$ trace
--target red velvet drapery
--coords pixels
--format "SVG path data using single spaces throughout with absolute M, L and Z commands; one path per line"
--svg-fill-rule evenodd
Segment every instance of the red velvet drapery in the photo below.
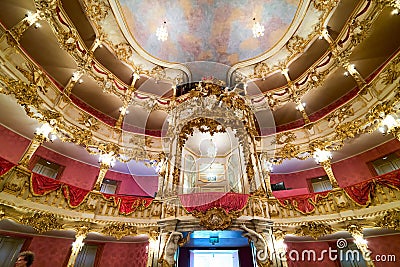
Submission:
M 34 196 L 41 196 L 62 188 L 62 192 L 66 200 L 71 208 L 75 208 L 82 204 L 85 200 L 90 192 L 90 190 L 86 190 L 75 186 L 64 183 L 59 181 L 36 173 L 32 173 L 31 178 L 31 190 Z M 115 205 L 119 205 L 119 213 L 128 215 L 133 212 L 138 208 L 145 208 L 149 206 L 152 202 L 152 198 L 139 197 L 133 196 L 122 196 L 102 193 L 103 197 L 108 200 L 114 201 Z
M 31 191 L 33 195 L 37 196 L 41 196 L 62 188 L 62 192 L 64 196 L 70 207 L 74 208 L 79 206 L 85 200 L 88 195 L 90 191 L 70 185 L 66 184 L 54 179 L 36 173 L 32 173 L 30 182 L 31 186 Z
M 305 214 L 314 212 L 315 210 L 315 205 L 320 199 L 325 198 L 329 195 L 330 191 L 324 191 L 326 192 L 313 193 L 302 195 L 288 197 L 282 198 L 278 198 L 278 200 L 282 206 L 287 207 L 285 206 L 290 205 L 292 206 L 297 210 Z
M 375 192 L 376 186 L 377 184 L 387 187 L 391 187 L 400 190 L 400 171 L 398 170 L 380 176 L 349 186 L 345 187 L 344 189 L 348 196 L 354 200 L 354 201 L 360 205 L 366 205 L 370 203 L 371 199 Z
M 211 192 L 207 193 L 198 193 L 179 195 L 179 197 L 183 207 L 189 212 L 197 211 L 204 212 L 210 209 L 215 207 L 219 207 L 225 210 L 226 212 L 242 210 L 247 204 L 249 196 L 248 194 L 228 193 Z
M 85 200 L 88 195 L 90 191 L 91 190 L 87 190 L 79 188 L 75 186 L 64 184 L 62 190 L 63 190 L 63 194 L 68 203 L 70 207 L 74 208 L 78 206 Z
M 128 215 L 135 211 L 139 208 L 145 208 L 149 206 L 152 202 L 153 200 L 152 198 L 148 198 L 136 196 L 123 196 L 110 194 L 106 194 L 102 193 L 103 197 L 108 200 L 113 200 L 115 205 L 118 205 L 119 211 L 122 214 Z
M 7 160 L 1 157 L 0 158 L 0 176 L 3 175 L 8 172 L 11 168 L 15 166 L 16 165 Z
M 375 177 L 371 179 L 343 188 L 349 197 L 354 201 L 360 205 L 365 205 L 369 204 L 374 194 L 376 189 L 376 185 L 381 185 L 387 187 L 391 187 L 400 190 L 400 170 L 397 170 L 390 173 Z M 282 198 L 278 198 L 278 200 L 282 206 L 292 205 L 295 209 L 305 214 L 315 212 L 315 205 L 319 200 L 324 198 L 328 196 L 331 191 L 326 191 L 324 192 L 307 194 L 288 197 Z

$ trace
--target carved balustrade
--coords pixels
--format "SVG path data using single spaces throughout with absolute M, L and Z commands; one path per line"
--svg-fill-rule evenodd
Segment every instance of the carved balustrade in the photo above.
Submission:
M 41 196 L 35 196 L 30 189 L 30 177 L 31 173 L 17 166 L 4 175 L 0 177 L 0 203 L 38 211 L 50 211 L 61 215 L 98 220 L 107 220 L 114 221 L 122 217 L 124 221 L 147 222 L 155 223 L 161 219 L 197 220 L 194 212 L 190 213 L 181 203 L 179 197 L 171 197 L 160 200 L 154 199 L 148 207 L 140 207 L 128 214 L 121 212 L 118 205 L 111 200 L 104 198 L 101 193 L 92 190 L 78 207 L 71 207 L 60 190 L 56 190 Z M 325 218 L 338 219 L 348 216 L 364 215 L 393 209 L 399 206 L 400 200 L 400 191 L 394 186 L 385 186 L 376 182 L 368 200 L 364 203 L 358 203 L 342 188 L 323 193 L 311 194 L 302 199 L 300 195 L 283 199 L 270 198 L 255 196 L 250 196 L 244 208 L 238 211 L 235 218 L 258 218 L 271 220 L 275 223 L 298 222 L 315 218 L 321 219 Z

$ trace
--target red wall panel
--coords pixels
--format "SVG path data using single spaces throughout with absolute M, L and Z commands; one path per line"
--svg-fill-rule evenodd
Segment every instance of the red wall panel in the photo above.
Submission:
M 330 257 L 328 252 L 330 247 L 329 243 L 325 241 L 326 242 L 285 242 L 287 246 L 287 253 L 286 255 L 288 262 L 289 267 L 335 267 L 340 266 L 338 261 L 332 261 Z M 307 253 L 303 253 L 304 250 L 311 251 L 315 251 L 315 258 Z M 327 252 L 322 253 L 323 249 Z M 335 247 L 330 249 L 336 249 Z
M 371 258 L 374 259 L 374 263 L 376 267 L 398 267 L 400 264 L 400 234 L 395 234 L 393 235 L 388 235 L 375 237 L 367 238 L 369 248 L 372 252 Z M 396 261 L 381 261 L 389 258 L 389 255 L 395 255 Z
M 29 140 L 0 125 L 0 156 L 16 164 L 20 159 L 30 142 Z
M 38 236 L 34 236 L 28 248 L 30 250 L 35 253 L 35 259 L 34 263 L 32 267 L 48 267 L 63 266 L 70 252 L 71 246 L 73 239 L 54 238 Z
M 147 256 L 146 247 L 149 243 L 106 243 L 104 247 L 99 267 L 114 267 L 118 266 L 131 267 L 145 267 L 147 262 Z

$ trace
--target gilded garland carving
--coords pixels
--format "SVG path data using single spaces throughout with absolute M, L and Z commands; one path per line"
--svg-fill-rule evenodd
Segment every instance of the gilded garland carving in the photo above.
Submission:
M 290 39 L 286 45 L 287 49 L 292 53 L 294 54 L 301 53 L 304 49 L 307 43 L 307 40 L 297 35 L 295 35 Z
M 210 209 L 205 212 L 201 212 L 195 211 L 191 212 L 192 215 L 200 219 L 200 225 L 204 226 L 206 229 L 211 230 L 222 230 L 226 229 L 232 225 L 233 220 L 239 217 L 241 212 L 240 211 L 234 212 L 227 212 L 223 209 L 218 207 L 213 207 L 215 208 Z
M 390 210 L 392 211 L 387 211 L 385 215 L 380 219 L 376 222 L 376 227 L 380 227 L 390 229 L 396 230 L 400 230 L 400 211 L 396 210 Z
M 37 213 L 23 215 L 19 220 L 20 223 L 33 227 L 37 232 L 42 233 L 52 230 L 61 229 L 62 225 L 58 220 L 54 214 L 47 213 L 43 213 L 35 212 Z
M 100 128 L 99 126 L 99 122 L 92 116 L 88 114 L 84 113 L 80 113 L 80 118 L 78 118 L 78 122 L 86 127 L 91 131 L 96 131 Z
M 118 223 L 114 223 L 110 225 L 105 226 L 101 232 L 101 233 L 115 237 L 118 240 L 126 236 L 132 235 L 136 235 L 137 233 L 137 227 L 125 223 L 119 222 Z
M 380 75 L 383 79 L 383 84 L 387 85 L 392 84 L 393 84 L 395 80 L 397 80 L 400 76 L 400 69 L 399 65 L 400 61 L 400 56 L 397 56 L 396 58 L 391 61 L 385 71 L 380 74 Z
M 202 118 L 196 118 L 190 121 L 184 126 L 179 134 L 179 147 L 183 147 L 189 137 L 193 135 L 193 134 L 196 128 L 197 129 L 201 132 L 204 133 L 208 132 L 212 136 L 216 133 L 225 132 L 226 130 L 225 129 L 220 123 L 213 119 L 200 117 Z
M 89 17 L 91 21 L 100 21 L 106 18 L 110 9 L 109 4 L 108 6 L 105 2 L 98 0 L 84 0 L 83 3 L 84 3 L 87 16 Z
M 28 84 L 22 81 L 18 80 L 14 80 L 4 76 L 0 75 L 0 83 L 5 85 L 7 91 L 3 90 L 1 92 L 5 94 L 12 94 L 16 99 L 18 104 L 22 106 L 28 114 L 31 114 L 30 106 L 34 107 L 35 109 L 39 109 L 43 101 L 39 95 L 38 91 L 41 91 L 36 84 L 30 83 Z
M 274 140 L 270 143 L 273 144 L 285 144 L 293 142 L 296 140 L 296 134 L 292 132 L 284 132 L 282 133 L 278 133 L 276 134 Z
M 315 8 L 320 11 L 324 11 L 329 10 L 333 8 L 338 4 L 339 0 L 315 0 L 311 3 L 313 3 Z
M 271 71 L 269 67 L 266 63 L 262 62 L 258 63 L 254 66 L 254 73 L 249 77 L 253 79 L 258 78 L 262 79 L 266 77 L 270 72 Z
M 296 235 L 305 236 L 309 236 L 315 239 L 319 238 L 319 237 L 327 235 L 333 233 L 333 229 L 330 225 L 322 223 L 312 222 L 307 222 L 296 229 L 295 232 Z

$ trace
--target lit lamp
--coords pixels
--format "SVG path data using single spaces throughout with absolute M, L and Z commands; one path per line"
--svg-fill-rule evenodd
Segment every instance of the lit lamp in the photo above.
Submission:
M 359 225 L 350 225 L 347 227 L 347 231 L 351 234 L 354 239 L 354 242 L 359 250 L 360 250 L 364 259 L 368 267 L 373 267 L 375 266 L 370 257 L 371 252 L 368 247 L 368 241 L 363 238 L 363 234 L 362 229 Z
M 99 191 L 100 191 L 101 185 L 106 174 L 108 170 L 114 166 L 116 161 L 114 154 L 114 152 L 108 152 L 110 153 L 105 153 L 100 155 L 99 158 L 100 168 L 98 177 L 95 185 L 94 190 Z
M 263 170 L 264 178 L 266 185 L 267 192 L 268 196 L 272 196 L 272 189 L 270 179 L 270 174 L 273 170 L 273 165 L 269 160 L 265 159 L 263 161 Z
M 79 228 L 75 236 L 75 240 L 72 244 L 71 253 L 67 266 L 68 267 L 72 267 L 75 265 L 76 259 L 79 253 L 83 247 L 84 246 L 84 242 L 83 241 L 86 237 L 89 229 L 87 227 L 83 226 Z
M 400 124 L 400 121 L 397 115 L 395 114 L 389 114 L 385 116 L 383 120 L 382 120 L 378 129 L 381 133 L 386 134 L 392 133 L 399 141 L 400 139 L 400 132 L 399 128 Z
M 329 179 L 331 183 L 333 188 L 338 188 L 339 186 L 335 177 L 334 176 L 333 171 L 331 167 L 331 163 L 330 161 L 332 158 L 332 154 L 330 151 L 322 150 L 318 148 L 314 151 L 313 156 L 313 157 L 316 161 L 316 162 L 322 166 L 327 174 Z
M 167 40 L 168 38 L 168 31 L 166 26 L 166 22 L 164 20 L 164 22 L 161 26 L 157 28 L 156 33 L 157 39 L 163 42 Z
M 19 162 L 19 164 L 23 166 L 24 167 L 28 167 L 30 160 L 35 152 L 41 144 L 45 143 L 43 142 L 53 141 L 57 138 L 55 134 L 54 135 L 54 130 L 50 123 L 45 123 L 35 130 L 34 136 L 25 152 L 21 158 Z M 54 125 L 56 123 L 54 122 L 50 122 Z
M 258 38 L 264 36 L 264 32 L 265 30 L 264 26 L 262 25 L 258 22 L 257 22 L 255 18 L 253 18 L 254 23 L 252 29 L 253 34 L 254 38 Z

